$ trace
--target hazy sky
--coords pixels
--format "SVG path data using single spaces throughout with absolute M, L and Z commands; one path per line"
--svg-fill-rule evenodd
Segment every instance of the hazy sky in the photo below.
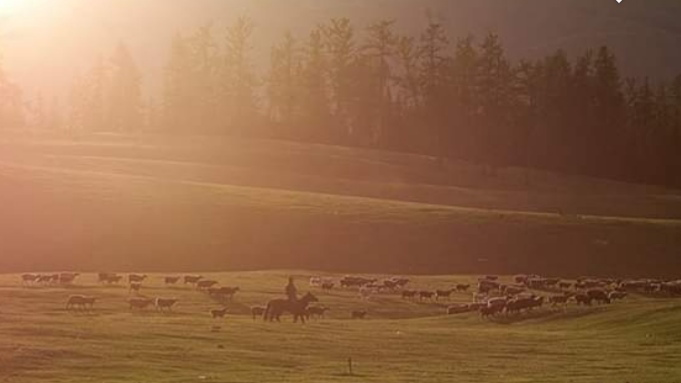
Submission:
M 583 47 L 609 43 L 635 73 L 681 71 L 681 29 L 681 0 L 626 0 L 619 6 L 612 0 L 0 0 L 0 44 L 6 68 L 12 77 L 23 85 L 31 97 L 39 88 L 56 89 L 58 93 L 64 93 L 78 69 L 89 66 L 98 55 L 108 56 L 117 41 L 126 41 L 144 70 L 146 83 L 157 87 L 171 36 L 177 32 L 189 32 L 195 27 L 210 21 L 216 23 L 217 32 L 228 22 L 243 14 L 251 16 L 257 24 L 256 44 L 260 49 L 261 58 L 266 58 L 273 39 L 287 29 L 302 34 L 312 26 L 333 16 L 352 16 L 359 27 L 369 21 L 384 18 L 397 18 L 399 29 L 412 32 L 424 24 L 427 9 L 445 20 L 451 33 L 458 36 L 470 33 L 481 34 L 491 30 L 500 33 L 511 55 L 526 57 L 544 53 L 563 47 L 570 51 L 580 51 Z M 666 69 L 656 63 L 665 63 L 672 69 Z

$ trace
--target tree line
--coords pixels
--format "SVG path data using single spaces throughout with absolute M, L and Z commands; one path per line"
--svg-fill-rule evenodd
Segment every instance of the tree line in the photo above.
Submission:
M 221 31 L 208 24 L 188 34 L 173 36 L 163 76 L 163 89 L 157 101 L 142 99 L 142 77 L 129 50 L 122 43 L 108 60 L 99 59 L 89 72 L 75 80 L 64 125 L 69 129 L 131 133 L 145 131 L 166 134 L 232 135 L 246 137 L 260 137 L 421 153 L 443 158 L 462 159 L 484 164 L 490 177 L 502 166 L 522 166 L 631 181 L 681 186 L 681 75 L 667 82 L 654 82 L 646 78 L 622 78 L 614 53 L 604 46 L 571 58 L 561 50 L 540 59 L 512 61 L 507 56 L 499 36 L 491 33 L 479 39 L 468 35 L 452 41 L 443 24 L 431 18 L 419 35 L 411 36 L 397 32 L 395 22 L 387 19 L 359 29 L 347 18 L 334 19 L 313 28 L 302 39 L 286 32 L 271 49 L 268 68 L 259 68 L 254 61 L 254 23 L 243 16 Z M 8 89 L 0 72 L 0 123 L 21 117 L 7 112 Z

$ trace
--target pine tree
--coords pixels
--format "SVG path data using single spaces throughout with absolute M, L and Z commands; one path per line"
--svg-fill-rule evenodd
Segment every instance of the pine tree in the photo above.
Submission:
M 480 52 L 478 57 L 477 84 L 477 93 L 480 114 L 479 120 L 480 135 L 477 135 L 479 140 L 479 153 L 485 161 L 495 167 L 507 160 L 511 149 L 507 145 L 512 142 L 512 93 L 513 79 L 510 62 L 506 59 L 504 51 L 498 36 L 494 34 L 488 34 L 480 46 Z
M 190 99 L 186 100 L 187 113 L 189 114 L 193 133 L 214 133 L 220 130 L 221 121 L 220 104 L 220 90 L 219 86 L 220 64 L 219 50 L 213 35 L 211 23 L 197 29 L 195 33 L 187 38 L 186 43 L 188 57 L 187 62 L 188 69 L 186 75 L 190 79 L 187 83 L 187 91 L 190 95 Z
M 115 50 L 110 60 L 110 77 L 106 100 L 107 109 L 106 114 L 106 123 L 107 129 L 114 132 L 127 133 L 139 132 L 143 126 L 143 105 L 141 87 L 141 75 L 134 60 L 125 44 L 120 43 Z
M 624 155 L 619 149 L 624 146 L 620 140 L 622 136 L 620 129 L 624 124 L 624 101 L 621 89 L 620 77 L 614 56 L 606 46 L 599 49 L 594 62 L 594 106 L 594 131 L 593 140 L 590 144 L 591 152 L 590 158 L 593 162 L 593 167 L 600 175 L 617 173 L 620 169 L 621 161 Z
M 351 74 L 356 52 L 354 33 L 354 29 L 349 19 L 344 18 L 340 19 L 333 19 L 327 24 L 322 26 L 323 35 L 327 58 L 327 67 L 331 91 L 331 112 L 334 118 L 334 122 L 330 136 L 335 142 L 346 142 L 353 135 L 350 110 L 352 101 L 352 83 L 353 79 Z
M 248 130 L 255 125 L 257 117 L 257 106 L 255 95 L 257 80 L 251 62 L 252 37 L 254 28 L 253 22 L 248 17 L 239 17 L 227 30 L 224 63 L 221 73 L 221 91 L 223 103 L 226 111 L 226 128 L 228 132 L 239 134 L 253 134 Z
M 392 94 L 391 89 L 391 80 L 393 76 L 391 63 L 396 52 L 397 37 L 393 31 L 394 20 L 383 20 L 369 26 L 367 40 L 363 47 L 362 52 L 367 58 L 370 72 L 370 84 L 363 84 L 369 89 L 369 93 L 362 93 L 366 96 L 370 95 L 372 103 L 375 104 L 375 121 L 369 121 L 370 126 L 368 127 L 369 139 L 372 144 L 377 144 L 385 133 L 388 124 L 391 119 Z
M 437 155 L 440 159 L 446 156 L 450 145 L 451 137 L 448 124 L 450 120 L 448 103 L 451 81 L 450 77 L 451 59 L 448 54 L 449 42 L 443 25 L 430 18 L 425 31 L 421 34 L 419 48 L 420 65 L 419 72 L 419 83 L 423 103 L 421 112 L 427 129 L 428 142 L 426 145 L 430 147 L 432 152 Z
M 271 57 L 271 66 L 267 81 L 268 85 L 267 90 L 269 102 L 268 109 L 269 118 L 290 130 L 295 123 L 300 123 L 301 103 L 301 75 L 302 61 L 300 51 L 297 42 L 291 33 L 287 32 L 284 36 L 281 43 L 272 48 Z
M 421 94 L 419 82 L 419 75 L 420 51 L 416 48 L 415 38 L 408 36 L 401 36 L 398 40 L 396 50 L 398 65 L 400 72 L 396 77 L 396 81 L 399 92 L 405 108 L 408 111 L 414 112 L 421 107 Z
M 21 90 L 6 77 L 2 65 L 2 55 L 0 50 L 0 129 L 11 128 L 18 128 L 23 126 L 25 122 L 24 110 L 22 98 Z
M 331 114 L 329 102 L 329 77 L 328 61 L 325 52 L 323 28 L 315 28 L 310 34 L 307 42 L 303 50 L 302 66 L 300 75 L 301 95 L 301 136 L 303 140 L 307 140 L 323 142 L 329 142 L 332 137 L 326 126 L 330 126 Z
M 453 136 L 452 149 L 458 156 L 472 158 L 473 156 L 472 150 L 475 143 L 472 141 L 470 131 L 475 128 L 476 120 L 477 103 L 476 80 L 477 75 L 478 53 L 474 45 L 474 41 L 473 36 L 469 35 L 464 38 L 458 39 L 452 65 L 452 106 L 455 116 L 453 123 L 451 127 Z
M 163 129 L 172 132 L 187 132 L 193 127 L 194 111 L 194 106 L 192 78 L 193 74 L 191 56 L 187 41 L 182 35 L 175 35 L 171 43 L 169 59 L 165 69 L 161 110 L 161 118 Z

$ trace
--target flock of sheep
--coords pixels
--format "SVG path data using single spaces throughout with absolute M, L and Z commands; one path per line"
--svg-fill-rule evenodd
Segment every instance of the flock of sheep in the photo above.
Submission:
M 444 306 L 447 314 L 458 314 L 478 311 L 482 317 L 516 314 L 549 304 L 553 306 L 566 305 L 573 302 L 579 305 L 606 304 L 626 298 L 630 293 L 651 294 L 663 294 L 669 296 L 681 296 L 681 280 L 621 280 L 598 278 L 578 278 L 573 282 L 557 278 L 548 278 L 535 275 L 516 275 L 510 283 L 503 283 L 497 275 L 480 276 L 476 285 L 452 282 L 450 289 L 412 289 L 410 279 L 402 277 L 393 277 L 382 279 L 359 276 L 348 276 L 338 279 L 310 276 L 309 283 L 311 287 L 326 290 L 338 288 L 345 290 L 357 290 L 360 300 L 369 300 L 374 294 L 395 294 L 406 300 L 435 303 L 450 300 L 454 292 L 471 297 L 468 303 L 449 304 Z M 165 286 L 177 285 L 181 282 L 207 294 L 222 306 L 208 311 L 211 318 L 224 318 L 228 312 L 227 305 L 241 289 L 237 286 L 219 286 L 218 281 L 207 279 L 199 275 L 163 276 Z M 127 301 L 130 310 L 143 310 L 154 307 L 159 311 L 172 311 L 179 299 L 159 297 L 151 298 L 139 294 L 144 282 L 148 279 L 147 275 L 129 274 L 126 279 L 131 295 Z M 72 285 L 78 277 L 79 273 L 59 273 L 55 274 L 25 274 L 21 276 L 24 285 Z M 98 298 L 84 295 L 72 295 L 67 298 L 66 310 L 91 311 Z M 98 282 L 109 285 L 119 284 L 125 280 L 124 276 L 113 273 L 98 273 Z M 309 306 L 306 312 L 307 318 L 323 317 L 330 308 L 325 306 Z M 254 320 L 263 316 L 266 306 L 251 306 L 250 310 Z M 367 315 L 367 310 L 355 310 L 350 312 L 350 318 L 363 320 Z
M 578 305 L 590 306 L 594 303 L 607 304 L 626 298 L 629 293 L 652 294 L 681 297 L 681 280 L 666 280 L 652 279 L 632 280 L 580 277 L 573 282 L 559 278 L 549 278 L 536 275 L 517 275 L 513 277 L 513 283 L 503 284 L 498 276 L 488 275 L 478 278 L 476 289 L 472 292 L 471 283 L 452 283 L 452 288 L 431 290 L 406 288 L 410 282 L 407 278 L 394 277 L 381 280 L 374 278 L 351 276 L 344 277 L 338 282 L 341 288 L 358 288 L 360 298 L 369 299 L 372 295 L 382 293 L 399 293 L 403 299 L 427 302 L 450 300 L 453 293 L 472 293 L 471 302 L 446 305 L 446 314 L 458 314 L 478 311 L 483 318 L 503 314 L 515 314 L 541 307 L 546 303 L 552 306 L 566 305 L 572 302 Z M 331 290 L 337 284 L 330 278 L 312 277 L 309 284 Z M 537 295 L 538 291 L 545 295 Z

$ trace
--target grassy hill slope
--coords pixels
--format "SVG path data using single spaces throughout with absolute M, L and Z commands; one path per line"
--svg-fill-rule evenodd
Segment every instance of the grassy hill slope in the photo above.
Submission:
M 636 274 L 675 275 L 681 268 L 677 255 L 681 242 L 681 222 L 676 214 L 681 202 L 675 191 L 531 171 L 529 185 L 524 171 L 509 169 L 494 177 L 482 177 L 473 164 L 455 163 L 439 168 L 427 157 L 264 141 L 227 141 L 208 145 L 204 141 L 179 143 L 159 142 L 152 138 L 87 139 L 77 143 L 54 140 L 6 143 L 0 160 L 0 194 L 6 208 L 0 221 L 2 237 L 0 270 L 105 269 L 185 270 L 287 268 L 421 273 L 444 272 L 540 272 L 545 273 L 627 275 Z

